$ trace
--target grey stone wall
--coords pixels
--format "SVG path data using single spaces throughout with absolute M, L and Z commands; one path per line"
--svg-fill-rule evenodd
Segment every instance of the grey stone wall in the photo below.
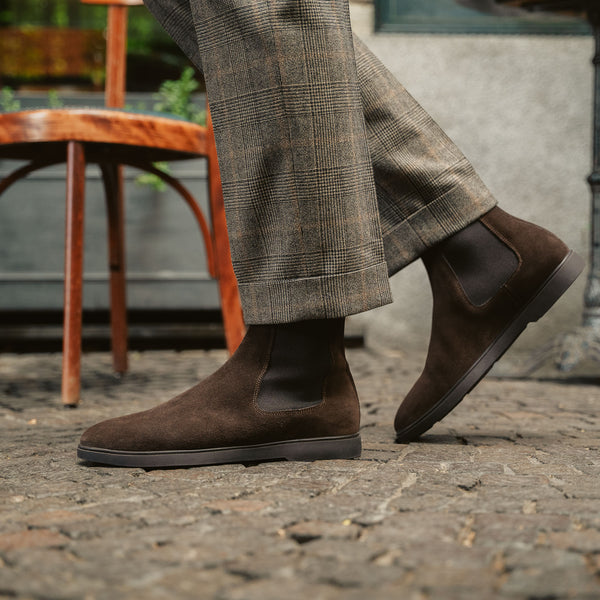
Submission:
M 589 241 L 589 215 L 590 193 L 585 180 L 591 169 L 592 67 L 593 40 L 589 37 L 546 36 L 435 35 L 377 34 L 373 32 L 373 8 L 371 3 L 351 3 L 353 28 L 448 133 L 471 160 L 504 209 L 553 230 L 574 248 L 587 256 Z M 353 318 L 352 327 L 363 327 L 369 345 L 406 351 L 425 350 L 428 339 L 431 299 L 424 269 L 419 261 L 392 278 L 395 304 Z M 585 280 L 582 276 L 577 283 L 561 300 L 542 323 L 529 328 L 515 346 L 515 350 L 529 350 L 560 332 L 579 325 Z

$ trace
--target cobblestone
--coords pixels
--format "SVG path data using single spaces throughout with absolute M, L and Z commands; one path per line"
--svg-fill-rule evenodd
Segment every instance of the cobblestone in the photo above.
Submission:
M 76 411 L 59 406 L 60 355 L 0 355 L 0 507 L 0 598 L 105 600 L 112 599 L 213 598 L 219 600 L 279 599 L 350 600 L 369 598 L 423 600 L 600 598 L 600 426 L 597 382 L 517 381 L 487 379 L 447 418 L 417 443 L 394 445 L 392 423 L 397 404 L 419 373 L 419 359 L 354 349 L 348 353 L 363 404 L 363 456 L 359 460 L 306 463 L 279 462 L 163 470 L 123 469 L 83 465 L 74 457 L 78 436 L 88 426 L 107 417 L 147 408 L 166 399 L 212 372 L 227 357 L 223 351 L 157 352 L 131 353 L 131 372 L 121 379 L 112 376 L 108 354 L 86 354 L 83 358 L 83 401 Z

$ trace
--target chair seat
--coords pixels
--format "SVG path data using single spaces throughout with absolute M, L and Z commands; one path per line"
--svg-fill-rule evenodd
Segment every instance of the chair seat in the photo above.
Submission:
M 137 158 L 147 158 L 153 161 L 187 159 L 199 154 L 205 154 L 207 146 L 206 129 L 199 125 L 177 118 L 158 113 L 154 114 L 108 109 L 80 108 L 44 109 L 13 112 L 0 115 L 0 158 L 12 158 L 31 159 L 34 155 L 39 157 L 40 144 L 46 144 L 48 155 L 53 155 L 71 140 L 91 145 L 90 161 L 110 158 L 117 161 L 119 157 L 131 156 L 133 150 Z

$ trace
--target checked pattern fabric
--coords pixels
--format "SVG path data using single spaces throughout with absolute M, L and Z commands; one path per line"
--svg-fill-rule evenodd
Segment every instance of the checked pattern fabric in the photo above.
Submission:
M 346 316 L 391 302 L 388 277 L 423 254 L 428 248 L 471 223 L 494 206 L 495 201 L 456 146 L 358 38 L 352 36 L 347 0 L 144 0 L 148 7 L 189 57 L 204 73 L 215 131 L 233 261 L 247 324 L 272 323 Z

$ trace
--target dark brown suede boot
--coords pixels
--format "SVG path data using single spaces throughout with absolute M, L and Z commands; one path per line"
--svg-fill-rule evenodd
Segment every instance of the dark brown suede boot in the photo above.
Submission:
M 537 321 L 571 285 L 583 269 L 584 261 L 551 233 L 537 226 L 514 217 L 495 207 L 478 221 L 431 249 L 423 258 L 433 291 L 433 319 L 428 354 L 423 372 L 398 409 L 395 420 L 396 440 L 402 443 L 414 440 L 450 412 L 481 379 L 523 331 L 529 322 Z
M 239 349 L 217 372 L 179 396 L 150 410 L 101 422 L 82 434 L 77 457 L 91 462 L 134 467 L 168 467 L 271 460 L 275 459 L 302 460 L 353 458 L 360 455 L 359 406 L 355 387 L 345 358 L 343 342 L 344 319 L 335 319 L 271 326 L 251 325 Z

